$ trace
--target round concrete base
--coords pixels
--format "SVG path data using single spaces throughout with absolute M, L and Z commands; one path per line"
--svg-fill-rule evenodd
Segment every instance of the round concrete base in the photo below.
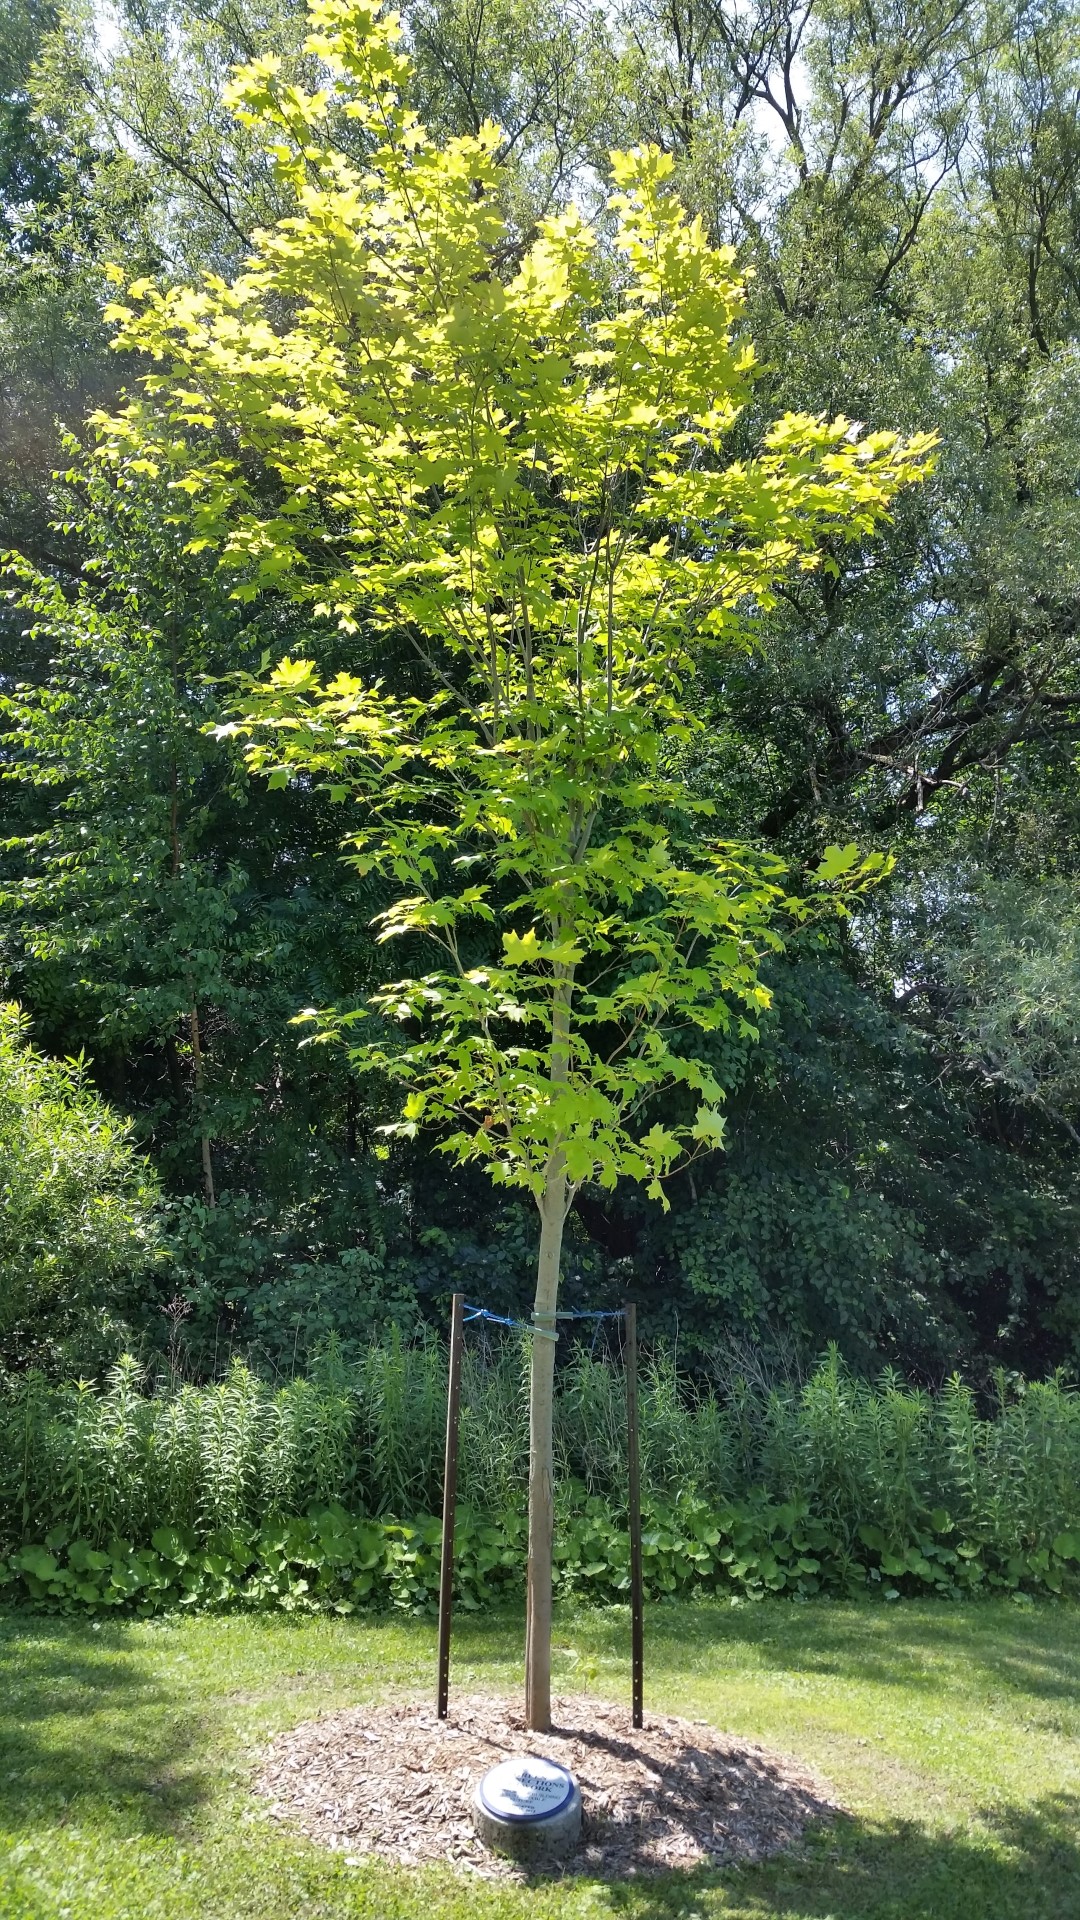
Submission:
M 580 1838 L 582 1819 L 582 1803 L 580 1791 L 575 1782 L 571 1797 L 559 1811 L 534 1820 L 504 1819 L 490 1813 L 483 1803 L 478 1786 L 472 1800 L 472 1820 L 478 1835 L 488 1847 L 526 1866 L 543 1867 L 556 1864 L 570 1853 Z

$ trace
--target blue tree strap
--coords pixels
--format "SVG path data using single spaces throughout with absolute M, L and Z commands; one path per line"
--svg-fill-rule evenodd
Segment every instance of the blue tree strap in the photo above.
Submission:
M 557 1340 L 557 1332 L 536 1325 L 493 1313 L 484 1308 L 466 1305 L 464 1312 L 464 1322 L 480 1320 L 537 1335 L 543 1338 Z

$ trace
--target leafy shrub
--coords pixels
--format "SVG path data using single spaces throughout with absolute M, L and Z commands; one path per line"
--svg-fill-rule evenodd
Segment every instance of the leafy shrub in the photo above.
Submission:
M 111 1319 L 135 1276 L 158 1261 L 157 1192 L 150 1170 L 131 1145 L 129 1128 L 87 1084 L 81 1062 L 51 1060 L 28 1045 L 26 1020 L 16 1005 L 0 1003 L 0 1365 L 96 1365 L 109 1348 Z M 112 1334 L 112 1353 L 118 1344 L 118 1328 Z
M 0 1587 L 38 1606 L 74 1610 L 132 1607 L 145 1614 L 169 1607 L 349 1612 L 368 1607 L 434 1612 L 439 1584 L 440 1520 L 428 1514 L 409 1520 L 358 1518 L 334 1506 L 266 1521 L 260 1528 L 222 1527 L 201 1539 L 188 1527 L 157 1527 L 146 1545 L 115 1537 L 102 1547 L 57 1527 L 41 1545 L 25 1545 L 0 1565 Z M 890 1542 L 876 1527 L 861 1527 L 862 1554 L 850 1553 L 838 1535 L 797 1501 L 776 1505 L 764 1499 L 714 1509 L 690 1496 L 670 1504 L 650 1502 L 643 1531 L 643 1575 L 647 1599 L 721 1593 L 758 1600 L 770 1594 L 808 1596 L 825 1590 L 849 1594 L 877 1585 L 888 1598 L 928 1591 L 959 1599 L 980 1589 L 1060 1592 L 1079 1587 L 1080 1528 L 1019 1555 L 1004 1555 L 982 1542 L 946 1539 L 953 1527 L 945 1513 L 932 1516 L 934 1526 L 907 1542 Z M 629 1533 L 598 1499 L 586 1497 L 582 1507 L 563 1514 L 556 1541 L 555 1591 L 599 1603 L 626 1600 L 629 1589 Z M 460 1510 L 455 1545 L 455 1591 L 458 1604 L 474 1610 L 522 1590 L 527 1520 L 520 1507 L 491 1518 Z
M 354 1358 L 394 1324 L 414 1328 L 419 1316 L 415 1291 L 406 1276 L 389 1268 L 381 1232 L 379 1193 L 367 1191 L 371 1168 L 335 1168 L 328 1189 L 273 1203 L 241 1191 L 220 1190 L 214 1207 L 190 1193 L 171 1200 L 165 1214 L 170 1262 L 170 1284 L 182 1308 L 182 1334 L 178 1343 L 194 1367 L 212 1370 L 215 1350 L 236 1344 L 280 1367 L 308 1366 L 319 1347 L 331 1339 Z M 354 1244 L 360 1232 L 369 1244 Z

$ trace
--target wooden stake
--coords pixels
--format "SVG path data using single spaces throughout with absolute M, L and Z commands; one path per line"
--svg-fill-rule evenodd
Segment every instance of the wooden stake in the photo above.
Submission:
M 632 1654 L 632 1725 L 636 1730 L 643 1727 L 643 1592 L 638 1421 L 636 1305 L 628 1303 L 625 1309 L 625 1358 L 628 1452 Z
M 445 1447 L 438 1639 L 437 1717 L 445 1720 L 448 1712 L 448 1699 L 457 1472 L 461 1361 L 463 1325 L 464 1295 L 456 1292 L 452 1297 L 446 1439 Z

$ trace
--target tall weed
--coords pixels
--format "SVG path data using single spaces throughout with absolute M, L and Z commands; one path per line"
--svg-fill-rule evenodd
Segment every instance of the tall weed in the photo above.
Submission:
M 396 1335 L 349 1364 L 329 1350 L 307 1378 L 271 1386 L 237 1360 L 216 1384 L 146 1383 L 134 1359 L 121 1360 L 101 1388 L 84 1382 L 55 1386 L 32 1374 L 10 1380 L 0 1394 L 0 1552 L 44 1540 L 57 1528 L 97 1549 L 116 1539 L 146 1542 L 157 1527 L 182 1528 L 203 1540 L 224 1529 L 249 1529 L 333 1504 L 360 1515 L 399 1517 L 438 1511 L 441 1492 L 446 1389 L 446 1352 L 432 1339 L 408 1343 Z M 982 1411 L 959 1379 L 932 1396 L 887 1373 L 874 1384 L 854 1377 L 833 1351 L 807 1379 L 768 1380 L 717 1371 L 712 1384 L 680 1378 L 672 1353 L 660 1348 L 644 1359 L 640 1389 L 643 1482 L 651 1503 L 702 1501 L 713 1511 L 745 1501 L 807 1513 L 847 1552 L 858 1554 L 871 1539 L 889 1562 L 914 1541 L 936 1538 L 1016 1557 L 1043 1550 L 1080 1524 L 1080 1398 L 1060 1377 L 1036 1384 L 1000 1377 L 996 1405 Z M 468 1336 L 463 1365 L 459 1483 L 462 1500 L 477 1514 L 521 1512 L 527 1479 L 527 1340 Z M 618 1524 L 626 1503 L 625 1377 L 618 1356 L 581 1347 L 568 1352 L 559 1368 L 555 1416 L 557 1466 L 564 1512 L 594 1501 Z

